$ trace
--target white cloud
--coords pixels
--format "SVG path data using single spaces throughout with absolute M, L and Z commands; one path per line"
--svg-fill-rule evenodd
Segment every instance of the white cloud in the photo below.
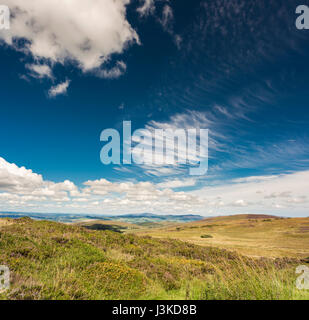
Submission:
M 165 5 L 163 9 L 162 15 L 162 19 L 160 19 L 160 22 L 165 30 L 171 31 L 171 25 L 174 19 L 174 16 L 172 8 L 169 5 Z
M 182 41 L 182 37 L 174 32 L 174 13 L 169 0 L 141 0 L 142 4 L 137 10 L 141 18 L 142 17 L 146 17 L 150 15 L 154 16 L 157 22 L 162 26 L 163 30 L 169 34 L 172 38 L 174 42 L 178 49 L 182 48 L 181 47 Z M 165 3 L 163 6 L 161 11 L 158 10 L 158 6 L 156 9 L 156 2 L 161 3 Z
M 212 129 L 214 125 L 213 121 L 208 118 L 206 113 L 188 110 L 184 113 L 176 114 L 172 116 L 165 122 L 149 121 L 140 132 L 142 136 L 141 141 L 134 141 L 137 143 L 142 143 L 143 150 L 133 147 L 132 153 L 134 158 L 134 162 L 142 168 L 145 174 L 156 176 L 187 174 L 189 168 L 197 166 L 208 159 L 208 149 L 213 150 L 217 150 L 221 147 L 215 139 L 218 136 L 223 137 L 218 132 Z M 153 148 L 153 136 L 158 144 L 164 145 L 164 148 Z M 202 135 L 200 129 L 206 130 L 211 128 L 209 137 L 206 136 L 205 130 Z M 187 133 L 192 129 L 196 131 L 196 135 Z M 159 130 L 164 130 L 164 136 L 160 135 Z M 155 137 L 156 130 L 159 134 Z
M 236 183 L 243 183 L 256 182 L 267 181 L 272 180 L 278 178 L 278 175 L 271 175 L 267 176 L 251 176 L 243 178 L 234 179 L 233 182 Z
M 137 10 L 142 17 L 144 16 L 148 16 L 149 14 L 153 14 L 155 10 L 155 6 L 154 4 L 155 0 L 141 0 L 142 4 Z
M 190 187 L 195 186 L 197 181 L 195 179 L 191 178 L 187 179 L 180 180 L 180 179 L 171 180 L 167 180 L 163 182 L 157 184 L 156 186 L 160 188 L 172 188 L 170 189 L 179 188 Z
M 43 182 L 42 176 L 34 173 L 33 174 L 32 170 L 28 170 L 24 167 L 19 167 L 14 164 L 8 163 L 2 158 L 0 158 L 0 190 L 10 190 L 8 191 L 14 190 L 19 191 L 40 187 Z
M 122 61 L 115 62 L 111 59 L 116 55 L 122 54 L 129 46 L 140 43 L 138 35 L 128 21 L 126 15 L 128 6 L 133 0 L 52 0 L 6 0 L 5 4 L 11 9 L 11 23 L 10 30 L 0 31 L 0 40 L 18 51 L 22 52 L 29 57 L 32 57 L 36 63 L 25 65 L 33 78 L 53 78 L 51 69 L 58 63 L 64 65 L 69 62 L 75 65 L 84 72 L 89 72 L 99 77 L 111 79 L 118 78 L 126 72 L 126 64 Z M 173 19 L 173 11 L 169 5 L 164 5 L 161 19 L 157 18 L 167 32 L 173 33 L 170 25 Z M 141 16 L 147 16 L 155 12 L 155 0 L 140 0 L 140 6 L 137 10 Z M 181 42 L 181 36 L 175 36 L 175 42 L 178 47 Z M 110 67 L 113 62 L 115 66 Z
M 53 78 L 52 71 L 50 67 L 48 65 L 44 64 L 28 64 L 27 63 L 26 68 L 30 70 L 30 75 L 35 78 Z
M 49 97 L 57 97 L 55 96 L 66 94 L 70 83 L 70 80 L 67 80 L 54 86 L 50 88 L 49 93 L 48 91 Z
M 175 192 L 170 189 L 163 189 L 150 182 L 141 182 L 137 183 L 129 182 L 111 182 L 105 179 L 93 180 L 86 181 L 79 189 L 73 182 L 67 180 L 61 183 L 56 183 L 44 180 L 42 176 L 35 173 L 31 170 L 9 163 L 0 157 L 0 206 L 1 210 L 25 211 L 27 207 L 40 212 L 48 211 L 57 212 L 73 212 L 116 213 L 141 212 L 176 213 L 174 209 L 178 206 L 187 212 L 198 211 L 203 202 L 197 196 L 180 192 Z
M 24 167 L 19 167 L 12 163 L 8 163 L 4 158 L 0 158 L 0 193 L 2 197 L 13 198 L 14 200 L 33 201 L 31 200 L 41 201 L 46 199 L 50 199 L 54 201 L 68 201 L 68 194 L 72 195 L 76 194 L 77 188 L 73 183 L 67 180 L 61 183 L 56 183 L 49 181 L 45 181 L 41 175 L 33 172 L 33 171 Z
M 10 7 L 12 15 L 11 22 L 11 27 L 9 31 L 0 33 L 0 37 L 8 44 L 38 60 L 48 61 L 52 64 L 57 63 L 64 64 L 67 60 L 76 63 L 84 72 L 96 70 L 109 60 L 112 54 L 121 54 L 128 45 L 139 42 L 138 35 L 126 19 L 126 7 L 131 0 L 90 0 L 86 1 L 82 0 L 67 1 L 61 0 L 5 0 L 6 4 Z M 25 39 L 22 45 L 14 40 Z
M 127 68 L 126 64 L 122 61 L 117 61 L 116 65 L 113 68 L 109 69 L 99 69 L 94 73 L 101 78 L 112 79 L 118 78 L 126 72 L 126 68 Z
M 240 207 L 246 207 L 248 206 L 247 202 L 242 199 L 241 199 L 234 201 L 231 205 L 231 206 Z
M 183 174 L 184 171 L 180 168 L 164 166 L 156 166 L 158 167 L 152 166 L 148 166 L 147 165 L 143 166 L 144 172 L 147 175 L 158 177 L 164 176 L 168 176 L 178 174 Z
M 290 191 L 286 191 L 282 192 L 273 192 L 269 195 L 267 195 L 264 197 L 265 199 L 280 198 L 287 198 L 291 197 L 291 193 L 293 192 Z
M 25 211 L 29 210 L 38 212 L 99 213 L 112 214 L 146 212 L 178 214 L 191 213 L 206 215 L 215 215 L 245 213 L 260 213 L 292 216 L 297 215 L 307 216 L 309 208 L 309 171 L 275 176 L 270 179 L 266 176 L 259 180 L 255 179 L 249 182 L 233 182 L 225 185 L 204 187 L 195 191 L 175 191 L 171 189 L 196 186 L 196 182 L 192 178 L 168 180 L 155 184 L 149 181 L 141 182 L 112 182 L 105 179 L 91 180 L 86 181 L 79 187 L 69 180 L 60 183 L 44 180 L 42 176 L 28 169 L 16 165 L 0 158 L 0 209 L 6 211 Z
M 183 38 L 179 35 L 175 35 L 174 37 L 174 41 L 176 45 L 179 50 L 181 49 L 182 41 L 183 43 Z
M 309 171 L 302 171 L 293 173 L 277 175 L 254 177 L 250 177 L 234 180 L 227 184 L 219 186 L 213 186 L 205 187 L 197 191 L 191 193 L 206 200 L 208 204 L 214 209 L 213 212 L 220 213 L 266 213 L 270 214 L 277 213 L 274 209 L 280 209 L 279 213 L 292 216 L 296 214 L 308 215 L 309 205 Z M 219 202 L 224 205 L 219 206 Z

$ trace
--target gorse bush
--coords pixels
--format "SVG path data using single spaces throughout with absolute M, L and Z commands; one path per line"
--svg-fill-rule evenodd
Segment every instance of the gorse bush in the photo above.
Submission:
M 99 231 L 47 221 L 35 221 L 23 218 L 16 220 L 7 219 L 0 229 L 0 265 L 7 265 L 11 271 L 11 289 L 0 295 L 1 299 L 284 299 L 309 298 L 308 291 L 298 291 L 295 286 L 295 266 L 300 263 L 296 260 L 284 259 L 252 259 L 230 251 L 209 247 L 203 247 L 176 240 L 162 240 L 123 234 L 111 231 Z

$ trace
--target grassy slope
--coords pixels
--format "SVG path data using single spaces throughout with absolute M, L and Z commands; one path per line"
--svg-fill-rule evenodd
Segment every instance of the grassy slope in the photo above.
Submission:
M 168 227 L 150 230 L 135 230 L 141 235 L 146 234 L 158 238 L 167 238 L 183 240 L 196 244 L 204 246 L 215 246 L 221 248 L 237 250 L 240 253 L 251 256 L 284 257 L 304 258 L 309 257 L 309 218 L 298 218 L 280 219 L 269 216 L 253 215 L 239 215 L 234 216 L 211 218 L 200 221 L 185 224 L 181 224 Z M 211 237 L 201 238 L 202 235 L 210 235 Z
M 294 299 L 298 298 L 309 299 L 309 291 L 300 291 L 295 288 L 295 266 L 299 264 L 298 260 L 284 259 L 269 260 L 265 259 L 254 259 L 242 256 L 234 252 L 208 247 L 203 247 L 181 241 L 165 239 L 156 239 L 107 231 L 95 231 L 75 226 L 46 221 L 36 221 L 26 218 L 16 220 L 0 219 L 0 264 L 8 265 L 11 271 L 12 288 L 0 296 L 4 299 Z

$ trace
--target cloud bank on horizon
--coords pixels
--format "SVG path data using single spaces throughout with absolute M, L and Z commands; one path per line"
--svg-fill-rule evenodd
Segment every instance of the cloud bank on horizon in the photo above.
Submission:
M 113 214 L 145 212 L 179 214 L 187 213 L 205 215 L 235 213 L 279 213 L 292 216 L 295 210 L 302 215 L 306 215 L 309 208 L 309 199 L 307 192 L 309 185 L 309 171 L 281 175 L 252 177 L 232 180 L 222 185 L 201 188 L 190 192 L 177 191 L 178 188 L 194 186 L 197 182 L 192 178 L 181 180 L 170 180 L 163 183 L 155 184 L 151 182 L 140 182 L 134 183 L 130 181 L 116 182 L 111 182 L 105 179 L 85 181 L 80 188 L 68 180 L 58 183 L 44 180 L 43 176 L 23 167 L 19 167 L 0 157 L 0 205 L 2 211 L 19 210 L 23 212 L 29 211 L 34 212 L 100 213 Z

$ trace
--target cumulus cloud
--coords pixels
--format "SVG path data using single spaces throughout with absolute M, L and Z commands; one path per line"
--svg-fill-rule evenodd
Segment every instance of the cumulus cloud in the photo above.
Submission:
M 53 78 L 52 69 L 57 62 L 63 65 L 69 62 L 75 65 L 85 73 L 89 72 L 101 78 L 114 79 L 119 77 L 126 72 L 126 64 L 122 61 L 113 61 L 115 55 L 121 54 L 130 46 L 134 44 L 140 44 L 139 36 L 127 20 L 126 14 L 128 6 L 133 0 L 77 0 L 73 1 L 67 0 L 6 0 L 5 4 L 10 8 L 11 14 L 10 30 L 0 31 L 0 39 L 7 45 L 33 59 L 35 63 L 26 65 L 32 77 L 40 79 L 45 78 Z M 161 18 L 156 18 L 167 32 L 173 33 L 171 25 L 173 18 L 173 11 L 169 5 L 164 5 Z M 141 16 L 147 16 L 155 12 L 155 0 L 140 0 L 140 5 L 137 10 Z M 175 42 L 178 47 L 181 42 L 181 36 L 175 36 Z M 23 78 L 29 80 L 24 74 Z M 113 67 L 109 66 L 114 63 Z
M 43 181 L 42 176 L 34 173 L 30 170 L 29 170 L 24 167 L 19 167 L 14 164 L 8 163 L 2 158 L 0 158 L 0 190 L 13 191 L 21 191 L 39 187 L 42 185 Z
M 73 182 L 66 180 L 60 183 L 44 180 L 42 176 L 24 167 L 20 167 L 1 158 L 0 159 L 0 208 L 3 210 L 24 211 L 30 208 L 37 211 L 68 212 L 120 213 L 124 213 L 140 211 L 148 211 L 175 213 L 175 208 L 178 206 L 187 212 L 196 212 L 204 204 L 197 196 L 184 193 L 185 192 L 175 192 L 170 189 L 159 187 L 150 182 L 111 182 L 105 179 L 91 180 L 84 182 L 81 187 L 77 187 Z
M 211 209 L 217 213 L 266 213 L 271 214 L 280 212 L 282 214 L 290 216 L 297 214 L 308 215 L 309 205 L 309 171 L 301 171 L 293 173 L 287 174 L 243 178 L 233 180 L 223 185 L 205 187 L 197 191 L 194 191 L 193 194 L 205 199 Z M 280 209 L 280 211 L 274 211 L 274 209 Z
M 49 97 L 57 97 L 55 96 L 66 94 L 70 83 L 70 80 L 67 80 L 54 86 L 50 88 L 49 92 L 48 93 Z
M 99 179 L 101 180 L 88 181 L 83 184 L 87 187 L 82 191 L 86 194 L 102 195 L 106 195 L 110 193 L 123 194 L 127 200 L 136 202 L 143 201 L 160 201 L 162 205 L 166 202 L 170 202 L 174 200 L 189 201 L 193 199 L 197 200 L 196 196 L 189 195 L 182 192 L 178 192 L 176 193 L 170 190 L 169 186 L 166 182 L 166 186 L 162 185 L 156 185 L 150 182 L 143 182 L 135 183 L 129 182 L 113 183 L 105 179 Z M 174 185 L 170 184 L 170 186 L 175 187 L 175 182 Z
M 261 213 L 285 215 L 289 216 L 298 215 L 308 215 L 309 203 L 309 171 L 305 171 L 276 176 L 271 179 L 267 176 L 247 182 L 232 182 L 224 185 L 204 187 L 194 191 L 176 191 L 172 189 L 196 186 L 196 182 L 193 178 L 166 180 L 156 184 L 148 181 L 142 182 L 134 182 L 128 181 L 112 182 L 105 179 L 90 180 L 86 181 L 79 187 L 69 180 L 58 183 L 45 180 L 41 175 L 0 158 L 0 210 L 23 211 L 30 210 L 40 212 L 64 212 L 105 213 L 112 214 L 146 212 L 178 214 L 183 213 L 189 213 L 207 215 L 233 214 L 240 213 Z
M 15 164 L 7 162 L 4 158 L 0 158 L 0 192 L 2 199 L 26 201 L 44 201 L 48 199 L 55 201 L 67 201 L 69 194 L 74 195 L 77 191 L 77 187 L 71 182 L 67 180 L 61 183 L 56 183 L 49 181 L 45 181 L 41 175 L 33 172 L 33 171 L 24 167 L 19 167 Z
M 9 31 L 0 33 L 0 37 L 9 45 L 18 50 L 22 51 L 37 60 L 48 61 L 52 64 L 57 63 L 63 64 L 67 61 L 73 62 L 84 72 L 96 70 L 109 60 L 112 54 L 121 54 L 127 46 L 139 42 L 138 35 L 126 19 L 126 7 L 131 0 L 90 0 L 86 1 L 82 0 L 69 1 L 57 0 L 6 0 L 5 2 L 11 10 L 11 27 Z M 38 74 L 48 74 L 41 69 L 35 68 Z

